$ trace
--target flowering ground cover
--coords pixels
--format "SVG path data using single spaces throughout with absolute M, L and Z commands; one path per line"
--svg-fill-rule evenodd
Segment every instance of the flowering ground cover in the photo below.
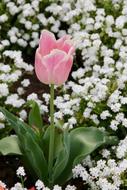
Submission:
M 34 68 L 34 61 L 35 53 L 39 43 L 40 34 L 44 28 L 54 33 L 57 39 L 65 35 L 70 35 L 75 46 L 75 54 L 73 64 L 72 71 L 67 82 L 61 86 L 55 86 L 55 97 L 54 104 L 55 108 L 54 119 L 55 123 L 59 123 L 63 130 L 69 129 L 70 132 L 79 127 L 92 127 L 106 133 L 110 136 L 117 136 L 118 142 L 111 145 L 110 140 L 106 144 L 101 146 L 86 157 L 72 169 L 73 176 L 72 179 L 62 186 L 55 184 L 52 189 L 57 190 L 61 189 L 72 190 L 79 189 L 102 190 L 125 190 L 127 187 L 127 139 L 126 135 L 127 131 L 127 54 L 127 0 L 28 0 L 1 0 L 0 3 L 0 105 L 17 116 L 23 121 L 28 122 L 28 117 L 31 105 L 28 102 L 32 100 L 36 101 L 39 106 L 43 120 L 47 124 L 51 123 L 48 117 L 49 111 L 50 95 L 48 86 L 41 84 L 35 75 Z M 19 182 L 18 184 L 13 184 L 2 176 L 3 172 L 0 171 L 0 188 L 9 189 L 13 186 L 12 190 L 19 189 L 23 189 L 32 187 L 38 189 L 49 189 L 42 181 L 33 180 L 30 175 L 29 179 L 31 183 L 29 187 L 26 183 L 29 172 L 18 155 L 19 164 L 16 163 L 17 168 L 13 167 L 13 176 L 17 177 L 14 183 Z M 14 129 L 10 126 L 2 112 L 0 112 L 0 149 L 4 137 L 15 135 Z M 4 158 L 1 151 L 1 161 Z M 1 169 L 5 163 L 0 163 Z M 25 183 L 23 187 L 22 176 Z M 9 160 L 9 154 L 5 162 Z M 16 170 L 19 171 L 18 175 Z

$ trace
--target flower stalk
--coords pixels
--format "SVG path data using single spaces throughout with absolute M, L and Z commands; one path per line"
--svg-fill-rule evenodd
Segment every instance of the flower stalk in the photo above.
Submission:
M 50 89 L 50 135 L 49 150 L 49 160 L 48 164 L 50 165 L 48 165 L 49 169 L 48 167 L 49 171 L 49 178 L 50 186 L 52 186 L 52 172 L 53 166 L 54 150 L 54 145 L 55 133 L 54 118 L 54 84 L 51 84 Z

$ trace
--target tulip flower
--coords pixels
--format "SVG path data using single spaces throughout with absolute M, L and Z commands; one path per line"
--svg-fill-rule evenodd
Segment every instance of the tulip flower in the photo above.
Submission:
M 40 38 L 39 45 L 39 46 L 36 51 L 35 58 L 35 71 L 38 78 L 41 82 L 47 84 L 51 85 L 50 90 L 50 132 L 49 153 L 48 167 L 50 186 L 52 186 L 53 185 L 51 180 L 52 176 L 53 163 L 54 153 L 54 145 L 55 135 L 54 114 L 54 85 L 60 85 L 64 83 L 67 80 L 72 67 L 73 61 L 73 59 L 74 47 L 70 38 L 70 36 L 66 35 L 61 38 L 57 40 L 56 39 L 53 33 L 50 32 L 46 30 L 43 30 Z
M 73 45 L 71 39 L 70 41 L 70 36 L 66 35 L 56 41 L 54 34 L 46 30 L 43 30 L 40 37 L 39 46 L 36 51 L 35 60 L 35 71 L 38 78 L 42 83 L 49 84 L 61 85 L 62 84 L 67 80 L 72 67 L 73 61 L 74 46 Z

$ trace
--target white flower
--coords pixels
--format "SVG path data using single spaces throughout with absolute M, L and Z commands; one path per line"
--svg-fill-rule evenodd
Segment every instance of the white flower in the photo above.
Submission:
M 20 118 L 23 120 L 25 120 L 27 117 L 27 112 L 25 110 L 21 110 L 19 113 Z
M 79 164 L 72 169 L 73 174 L 73 178 L 82 177 L 83 181 L 87 181 L 89 177 L 89 175 L 85 168 L 80 164 Z
M 23 178 L 26 174 L 24 168 L 25 167 L 19 167 L 16 172 L 17 176 L 20 176 L 18 177 L 23 176 Z
M 13 187 L 9 190 L 28 190 L 26 188 L 22 187 L 22 184 L 21 183 L 17 183 L 13 186 L 15 187 Z
M 24 79 L 21 83 L 23 87 L 28 87 L 30 84 L 30 80 L 28 79 Z
M 127 118 L 124 118 L 122 122 L 122 125 L 126 127 L 124 128 L 127 128 Z
M 127 145 L 126 147 L 127 141 L 127 137 L 123 140 L 121 140 L 117 148 L 116 152 L 116 156 L 120 159 L 124 157 L 125 157 L 125 156 L 127 153 Z
M 91 108 L 86 108 L 83 113 L 83 115 L 85 118 L 89 118 L 90 116 L 90 114 L 92 110 Z
M 44 188 L 44 184 L 41 180 L 37 180 L 35 184 L 36 189 L 39 190 L 43 189 Z
M 24 89 L 22 87 L 18 87 L 17 90 L 18 94 L 20 95 L 24 94 Z
M 51 190 L 47 187 L 44 187 L 43 190 Z
M 37 94 L 35 93 L 31 93 L 31 94 L 27 96 L 27 101 L 32 100 L 37 100 L 38 98 Z
M 115 131 L 119 128 L 118 127 L 119 122 L 115 120 L 112 120 L 110 126 L 111 129 Z
M 126 21 L 126 17 L 121 15 L 118 17 L 117 18 L 115 22 L 116 26 L 116 27 L 120 29 L 123 28 L 124 25 Z
M 8 85 L 5 83 L 1 83 L 0 86 L 0 97 L 5 96 L 7 96 L 9 94 Z
M 111 154 L 109 150 L 105 149 L 103 149 L 101 153 L 103 157 L 104 158 L 108 158 L 110 155 Z
M 4 129 L 5 128 L 5 124 L 0 122 L 0 129 Z
M 70 124 L 75 125 L 77 122 L 76 118 L 72 117 L 68 120 L 69 125 Z
M 104 120 L 108 118 L 106 117 L 111 117 L 111 115 L 108 110 L 103 111 L 100 115 L 101 119 Z
M 114 24 L 114 17 L 112 15 L 108 15 L 107 17 L 106 15 L 106 23 L 108 27 Z
M 48 107 L 45 105 L 40 105 L 40 109 L 42 114 L 45 112 L 46 113 L 48 113 Z
M 5 102 L 6 105 L 12 105 L 13 107 L 17 107 L 18 108 L 22 106 L 25 102 L 25 100 L 23 99 L 19 99 L 19 98 L 18 94 L 12 94 L 8 96 Z
M 0 114 L 0 120 L 3 121 L 5 120 L 5 117 L 3 113 L 1 111 Z
M 76 190 L 76 187 L 73 185 L 74 186 L 68 185 L 67 186 L 65 189 L 66 190 Z
M 8 16 L 5 14 L 1 15 L 0 16 L 0 23 L 3 23 L 7 21 L 8 20 Z
M 62 190 L 62 187 L 58 186 L 60 185 L 55 185 L 53 188 L 53 190 Z

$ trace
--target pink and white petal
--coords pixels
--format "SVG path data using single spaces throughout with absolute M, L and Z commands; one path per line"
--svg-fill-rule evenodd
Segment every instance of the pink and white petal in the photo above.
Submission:
M 74 55 L 75 49 L 75 48 L 76 47 L 72 46 L 69 51 L 68 53 L 69 57 L 70 55 Z
M 48 68 L 46 69 L 51 69 L 51 70 L 58 64 L 59 64 L 60 61 L 64 59 L 65 59 L 65 58 L 67 55 L 64 51 L 56 49 L 55 49 L 51 51 L 51 53 L 43 57 L 43 62 L 44 62 L 46 67 Z
M 38 49 L 37 49 L 35 57 L 35 72 L 37 76 L 37 77 L 41 82 L 45 84 L 49 84 L 49 78 L 47 69 L 44 64 L 43 64 L 41 55 L 39 54 Z
M 68 55 L 68 53 L 72 46 L 73 47 L 74 47 L 71 40 L 64 40 L 66 41 L 62 41 L 64 42 L 58 45 L 57 44 L 57 48 L 67 53 Z
M 44 56 L 50 53 L 53 49 L 57 47 L 56 40 L 54 34 L 46 30 L 43 30 L 41 34 L 39 45 L 39 51 L 42 56 Z
M 45 66 L 47 69 L 49 77 L 49 80 L 53 82 L 51 83 L 54 83 L 54 79 L 53 72 L 54 68 L 58 66 L 56 65 L 59 65 L 60 62 L 65 59 L 66 56 L 67 58 L 67 54 L 64 52 L 60 50 L 55 49 L 48 55 L 43 57 L 43 62 Z
M 62 84 L 67 80 L 72 67 L 73 61 L 73 57 L 71 56 L 67 56 L 66 59 L 62 60 L 57 67 L 54 68 L 53 72 L 53 76 L 55 80 L 54 80 L 56 85 L 60 85 Z
M 71 36 L 67 35 L 64 36 L 59 39 L 58 39 L 56 43 L 57 43 L 57 49 L 60 49 L 64 44 L 65 40 L 70 40 Z
M 72 41 L 70 40 L 66 40 L 63 45 L 62 50 L 65 51 L 68 55 L 68 53 L 71 48 L 72 47 L 73 47 Z

